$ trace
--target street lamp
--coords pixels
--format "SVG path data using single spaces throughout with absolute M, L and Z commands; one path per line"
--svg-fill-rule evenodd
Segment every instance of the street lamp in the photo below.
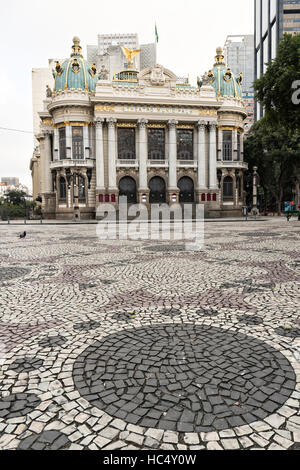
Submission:
M 252 208 L 253 214 L 255 217 L 258 213 L 257 202 L 257 193 L 259 176 L 257 172 L 258 168 L 254 166 L 253 171 L 253 210 Z

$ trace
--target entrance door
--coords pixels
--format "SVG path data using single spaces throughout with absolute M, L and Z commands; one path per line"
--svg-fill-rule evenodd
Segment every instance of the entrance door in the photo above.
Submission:
M 120 180 L 119 185 L 119 196 L 126 196 L 127 198 L 127 203 L 130 204 L 136 204 L 137 202 L 137 192 L 136 183 L 134 179 L 130 177 L 125 177 Z
M 166 203 L 166 185 L 164 179 L 160 177 L 155 177 L 150 180 L 149 184 L 150 194 L 149 199 L 150 203 L 158 203 L 163 204 L 161 203 Z
M 182 177 L 178 182 L 178 188 L 180 189 L 179 200 L 180 203 L 193 203 L 194 201 L 194 184 L 192 179 L 188 177 Z

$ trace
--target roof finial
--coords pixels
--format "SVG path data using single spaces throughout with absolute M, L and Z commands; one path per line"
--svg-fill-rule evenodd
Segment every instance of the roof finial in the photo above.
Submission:
M 215 66 L 218 65 L 225 65 L 223 51 L 222 47 L 218 47 L 216 50 L 216 54 L 217 54 L 215 58 L 216 64 L 215 62 Z
M 80 38 L 78 36 L 74 36 L 73 39 L 73 44 L 72 48 L 73 52 L 71 55 L 71 57 L 77 56 L 82 57 L 82 47 L 80 45 Z

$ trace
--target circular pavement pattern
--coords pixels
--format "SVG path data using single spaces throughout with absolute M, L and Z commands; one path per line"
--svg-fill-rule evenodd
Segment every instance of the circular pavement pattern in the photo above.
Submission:
M 182 325 L 171 324 L 125 330 L 109 336 L 87 348 L 75 361 L 73 375 L 75 386 L 81 395 L 94 406 L 114 417 L 122 419 L 128 423 L 165 430 L 175 430 L 179 432 L 206 432 L 225 429 L 247 424 L 264 418 L 281 407 L 291 395 L 295 387 L 295 373 L 290 363 L 281 353 L 262 341 L 243 334 L 209 326 L 188 324 Z
M 9 364 L 9 369 L 14 371 L 15 372 L 30 372 L 34 370 L 38 370 L 43 364 L 43 360 L 35 357 L 25 357 L 15 360 L 10 366 Z
M 300 329 L 298 328 L 287 328 L 281 327 L 274 330 L 274 332 L 280 336 L 292 338 L 296 338 L 300 337 Z
M 263 319 L 260 317 L 253 315 L 243 315 L 238 317 L 238 321 L 243 324 L 250 325 L 262 325 L 263 323 Z
M 205 309 L 201 309 L 196 311 L 196 315 L 201 316 L 211 317 L 216 317 L 220 315 L 220 312 L 216 311 L 217 310 Z
M 160 314 L 161 315 L 169 317 L 172 317 L 181 316 L 181 311 L 178 309 L 173 308 L 169 309 L 164 309 L 159 312 Z
M 29 269 L 16 266 L 17 267 L 1 267 L 0 270 L 0 281 L 6 281 L 19 278 L 28 274 L 32 271 Z
M 129 313 L 131 312 L 118 312 L 112 316 L 112 319 L 116 321 L 124 321 L 128 322 L 128 321 L 136 319 L 137 315 L 135 312 Z
M 34 434 L 24 439 L 18 446 L 18 450 L 58 450 L 67 449 L 70 447 L 71 443 L 66 435 L 57 431 L 46 431 L 40 434 Z
M 74 325 L 74 330 L 77 331 L 89 331 L 97 329 L 102 326 L 101 325 L 101 324 L 102 323 L 91 320 L 93 321 L 84 322 Z
M 53 349 L 57 347 L 63 346 L 67 341 L 68 340 L 64 337 L 62 336 L 50 336 L 43 339 L 38 343 L 40 347 L 47 349 L 49 348 Z
M 6 397 L 0 399 L 0 417 L 5 419 L 21 417 L 25 416 L 36 408 L 40 403 L 40 399 L 34 394 L 18 393 L 20 394 L 12 394 Z

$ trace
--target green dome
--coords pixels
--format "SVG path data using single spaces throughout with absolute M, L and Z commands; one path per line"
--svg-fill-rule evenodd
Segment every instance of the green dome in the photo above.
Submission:
M 95 64 L 89 65 L 83 58 L 79 38 L 73 37 L 73 51 L 70 58 L 66 60 L 61 64 L 57 62 L 53 71 L 53 75 L 55 80 L 54 90 L 55 92 L 59 91 L 75 89 L 76 90 L 95 91 L 95 85 L 99 78 L 99 74 L 97 72 Z
M 218 97 L 227 97 L 242 98 L 242 75 L 241 73 L 237 79 L 232 71 L 225 65 L 223 52 L 221 48 L 217 48 L 217 55 L 215 58 L 216 62 L 215 63 L 213 69 L 208 72 L 208 76 L 210 80 L 210 83 L 214 88 Z

